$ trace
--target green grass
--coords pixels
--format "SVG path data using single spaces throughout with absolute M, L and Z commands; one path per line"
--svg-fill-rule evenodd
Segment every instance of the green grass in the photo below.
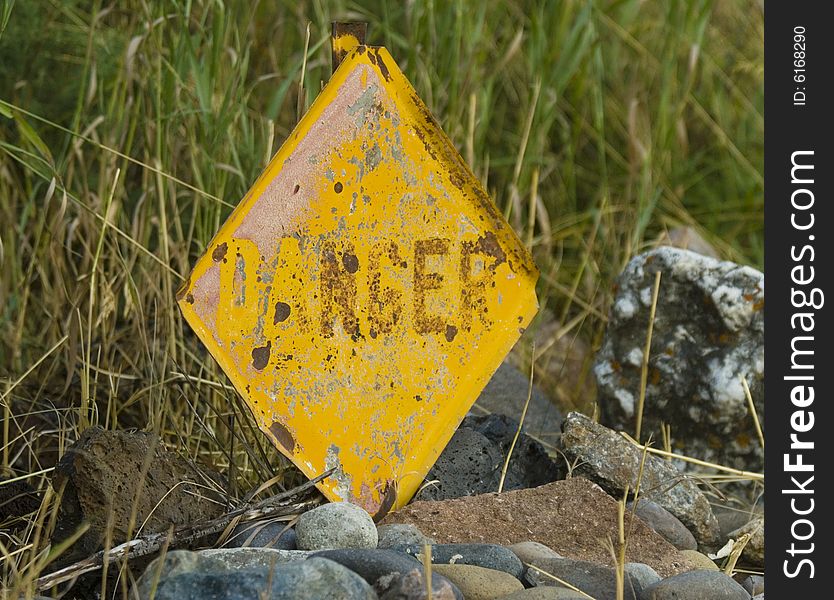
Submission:
M 173 295 L 189 268 L 330 75 L 329 24 L 332 19 L 370 21 L 369 43 L 386 45 L 533 253 L 541 270 L 539 302 L 562 322 L 575 324 L 566 333 L 594 348 L 603 330 L 614 279 L 629 258 L 650 246 L 664 230 L 683 225 L 694 227 L 726 258 L 760 267 L 763 262 L 763 8 L 759 1 L 513 0 L 387 2 L 207 0 L 162 1 L 0 0 L 0 389 L 4 422 L 2 468 L 10 476 L 42 471 L 90 423 L 110 427 L 139 427 L 159 432 L 172 447 L 230 473 L 232 496 L 269 478 L 286 466 L 259 433 L 220 371 L 179 316 Z M 4 554 L 25 548 L 2 562 L 3 583 L 17 585 L 34 574 L 25 570 L 48 546 L 31 528 L 16 537 L 0 536 Z M 49 471 L 29 479 L 40 490 L 48 486 Z M 298 476 L 287 469 L 287 485 Z

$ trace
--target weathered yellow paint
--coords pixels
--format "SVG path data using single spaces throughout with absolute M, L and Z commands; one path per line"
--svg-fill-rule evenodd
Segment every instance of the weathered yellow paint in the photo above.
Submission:
M 348 54 L 307 113 L 199 259 L 178 298 L 183 314 L 250 406 L 261 429 L 310 478 L 334 466 L 337 472 L 319 486 L 330 499 L 356 502 L 378 518 L 409 500 L 488 380 L 536 312 L 535 283 L 538 273 L 530 256 L 385 49 L 359 46 Z

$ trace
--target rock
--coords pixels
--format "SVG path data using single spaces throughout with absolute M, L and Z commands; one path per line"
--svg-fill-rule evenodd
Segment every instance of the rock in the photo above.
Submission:
M 655 439 L 661 439 L 661 423 L 671 424 L 673 449 L 694 457 L 744 470 L 759 471 L 763 468 L 763 451 L 758 441 L 741 380 L 743 375 L 748 382 L 760 420 L 764 423 L 763 371 L 764 367 L 764 275 L 752 268 L 703 256 L 694 252 L 668 247 L 661 247 L 633 258 L 621 274 L 602 347 L 596 357 L 595 367 L 603 424 L 633 432 L 643 356 L 655 275 L 659 271 L 662 277 L 654 324 L 642 429 L 643 440 L 653 433 Z
M 370 515 L 362 508 L 346 502 L 337 502 L 323 505 L 301 514 L 296 525 L 297 547 L 303 550 L 318 550 L 348 548 L 357 548 L 376 549 L 378 542 L 377 529 Z
M 554 576 L 574 586 L 583 592 L 595 598 L 616 598 L 616 575 L 614 569 L 597 563 L 567 559 L 549 559 L 537 561 L 535 566 L 530 567 L 525 576 L 529 584 L 536 586 L 566 587 L 556 580 Z M 624 600 L 636 600 L 634 585 L 626 573 L 624 585 Z
M 635 510 L 633 501 L 628 503 L 629 510 L 634 509 L 635 514 L 655 531 L 680 550 L 688 549 L 693 550 L 697 549 L 697 543 L 691 532 L 671 513 L 653 501 L 644 499 L 640 499 Z
M 734 531 L 744 526 L 757 516 L 756 511 L 744 510 L 713 505 L 713 510 L 719 524 L 721 541 L 725 542 L 731 537 Z
M 741 583 L 742 587 L 752 596 L 757 596 L 764 593 L 764 577 L 760 575 L 749 575 Z
M 406 594 L 410 586 L 411 579 L 404 576 L 416 569 L 419 573 L 422 582 L 423 572 L 422 564 L 407 554 L 390 549 L 339 549 L 318 552 L 314 555 L 323 558 L 339 563 L 362 577 L 365 581 L 374 586 L 380 594 Z M 463 596 L 460 592 L 452 583 L 436 573 L 432 573 L 432 589 L 442 593 L 447 593 L 451 591 L 452 596 L 461 600 Z
M 311 556 L 311 552 L 296 550 L 281 550 L 272 548 L 252 547 L 240 547 L 238 548 L 224 548 L 203 550 L 199 552 L 200 559 L 207 559 L 220 561 L 229 569 L 263 568 L 268 570 L 277 564 L 282 564 L 306 559 Z
M 171 526 L 180 526 L 219 516 L 224 511 L 225 501 L 219 475 L 210 472 L 167 450 L 156 435 L 139 431 L 107 431 L 97 427 L 90 427 L 68 449 L 55 467 L 52 484 L 56 491 L 63 491 L 52 542 L 56 545 L 74 534 L 83 521 L 90 527 L 58 562 L 63 565 L 88 556 L 101 547 L 108 524 L 108 515 L 112 514 L 112 545 L 127 541 L 129 527 L 143 525 L 143 533 L 165 531 Z
M 9 520 L 23 517 L 37 510 L 41 504 L 41 497 L 37 490 L 24 480 L 12 481 L 12 477 L 0 477 L 0 523 L 6 525 Z
M 433 502 L 415 502 L 387 515 L 381 524 L 410 523 L 441 543 L 489 543 L 507 546 L 520 542 L 536 541 L 567 557 L 606 563 L 610 562 L 610 554 L 598 540 L 618 539 L 618 503 L 597 485 L 582 477 L 574 477 L 533 488 Z M 690 568 L 684 557 L 670 544 L 639 519 L 635 519 L 630 531 L 626 561 L 648 563 L 662 576 L 671 575 Z
M 562 555 L 543 544 L 533 541 L 524 541 L 509 546 L 508 548 L 520 559 L 522 563 L 532 563 L 539 559 L 558 558 L 563 558 Z
M 431 559 L 433 564 L 460 564 L 473 565 L 505 572 L 519 578 L 523 575 L 524 567 L 521 561 L 510 549 L 494 544 L 436 544 L 431 547 Z M 417 558 L 422 562 L 423 546 L 401 546 L 399 550 Z
M 431 538 L 426 536 L 415 526 L 408 524 L 396 524 L 383 525 L 377 526 L 378 536 L 378 548 L 393 548 L 401 546 L 421 546 L 424 544 L 432 544 L 437 543 Z
M 692 565 L 695 569 L 706 570 L 713 570 L 718 571 L 719 569 L 715 562 L 703 553 L 693 550 L 683 550 L 679 552 L 686 558 L 688 563 Z
M 729 534 L 730 538 L 737 540 L 743 535 L 750 534 L 751 536 L 744 548 L 741 555 L 741 561 L 746 564 L 756 567 L 764 567 L 764 554 L 765 550 L 764 545 L 764 517 L 754 519 L 754 520 L 734 531 Z
M 513 576 L 503 572 L 472 565 L 458 564 L 439 564 L 433 566 L 433 570 L 453 582 L 460 590 L 466 600 L 490 600 L 499 598 L 524 588 L 521 582 Z
M 499 600 L 588 600 L 588 596 L 572 590 L 568 588 L 552 587 L 536 587 L 515 592 L 506 596 L 501 597 Z
M 751 599 L 753 600 L 764 600 L 765 596 L 764 593 L 760 593 L 762 594 L 758 594 Z
M 419 569 L 414 569 L 404 574 L 396 574 L 378 579 L 376 588 L 380 595 L 380 600 L 429 600 L 425 584 L 423 571 Z M 464 595 L 447 579 L 439 575 L 433 574 L 431 600 L 462 600 Z
M 476 401 L 476 405 L 491 413 L 509 416 L 517 422 L 520 418 L 527 398 L 529 387 L 529 373 L 524 373 L 508 362 L 504 362 L 498 368 Z M 544 435 L 548 437 L 549 442 L 554 443 L 558 438 L 562 417 L 560 410 L 534 382 L 523 430 L 538 437 Z M 556 434 L 555 439 L 547 434 Z
M 483 416 L 467 416 L 425 478 L 427 485 L 415 496 L 415 500 L 442 500 L 497 491 L 506 457 L 519 423 L 508 416 L 495 414 Z M 561 471 L 557 463 L 550 458 L 542 445 L 523 432 L 519 437 L 511 457 L 504 484 L 504 491 L 538 486 L 561 478 Z
M 641 563 L 626 563 L 624 566 L 625 573 L 630 577 L 636 596 L 640 598 L 643 590 L 653 584 L 661 580 L 657 572 L 648 565 Z
M 643 454 L 641 450 L 617 433 L 594 422 L 587 417 L 578 413 L 569 413 L 563 424 L 562 449 L 568 460 L 576 465 L 573 472 L 593 480 L 615 497 L 622 497 L 625 489 L 634 490 L 637 486 Z M 717 548 L 719 540 L 719 527 L 707 499 L 692 480 L 683 478 L 680 473 L 671 463 L 656 456 L 647 455 L 645 461 L 640 484 L 643 498 L 652 500 L 667 510 L 680 520 L 693 535 L 699 544 L 709 549 Z
M 275 580 L 292 583 L 299 569 L 284 571 L 291 564 L 305 564 L 310 553 L 259 548 L 232 548 L 196 552 L 184 551 L 172 551 L 150 563 L 136 583 L 133 595 L 143 600 L 151 598 L 154 585 L 156 589 L 155 598 L 159 600 L 180 598 L 197 600 L 205 598 L 204 592 L 215 593 L 217 599 L 254 598 L 266 589 L 267 582 L 272 578 L 272 598 L 294 598 L 289 595 L 276 595 Z M 365 594 L 370 588 L 349 584 L 354 579 L 362 579 L 348 571 L 350 577 L 326 564 L 318 569 L 315 564 L 313 569 L 301 569 L 302 573 L 311 576 L 321 576 L 337 585 L 337 589 L 353 590 L 357 592 L 347 598 L 374 598 Z M 342 586 L 333 578 L 339 575 L 343 582 Z M 302 598 L 315 598 L 315 595 L 309 595 Z
M 729 576 L 719 571 L 705 570 L 696 570 L 666 578 L 644 590 L 645 600 L 703 600 L 707 597 L 711 600 L 750 600 L 750 596 L 745 589 Z
M 297 550 L 297 541 L 295 529 L 287 527 L 287 523 L 283 521 L 255 521 L 240 524 L 233 530 L 229 537 L 223 545 L 225 547 L 263 547 L 287 550 Z

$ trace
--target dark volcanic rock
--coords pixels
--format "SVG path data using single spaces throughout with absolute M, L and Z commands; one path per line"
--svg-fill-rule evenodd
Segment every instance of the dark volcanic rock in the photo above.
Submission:
M 427 484 L 416 497 L 415 500 L 441 500 L 498 491 L 501 473 L 519 422 L 504 415 L 493 414 L 484 416 L 467 416 L 426 477 Z M 504 491 L 536 487 L 561 478 L 562 474 L 559 465 L 548 456 L 542 445 L 522 432 L 513 450 L 504 485 Z
M 641 450 L 617 433 L 594 422 L 587 417 L 578 413 L 570 413 L 563 424 L 562 447 L 567 459 L 575 464 L 574 473 L 591 479 L 615 497 L 621 497 L 627 486 L 631 490 L 636 489 L 643 454 Z M 719 541 L 719 526 L 706 497 L 691 480 L 681 477 L 681 473 L 669 462 L 648 454 L 645 461 L 640 489 L 642 497 L 652 500 L 667 510 L 682 522 L 700 544 L 707 548 L 715 548 Z
M 508 416 L 516 420 L 520 419 L 529 389 L 529 376 L 505 361 L 499 367 L 477 399 L 476 404 L 492 413 Z M 534 382 L 525 421 L 524 430 L 537 436 L 546 433 L 560 433 L 562 414 L 558 408 Z M 548 436 L 549 441 L 555 441 L 552 437 Z
M 661 272 L 661 285 L 654 324 L 642 429 L 644 440 L 653 431 L 655 439 L 661 439 L 660 423 L 671 424 L 673 448 L 695 457 L 745 470 L 762 470 L 763 451 L 757 439 L 741 379 L 747 379 L 760 420 L 764 422 L 763 370 L 764 366 L 764 275 L 754 269 L 729 262 L 723 262 L 685 250 L 662 247 L 633 258 L 620 277 L 603 345 L 596 358 L 595 370 L 604 425 L 633 431 L 655 274 Z
M 179 526 L 215 517 L 222 513 L 225 505 L 222 494 L 211 489 L 221 489 L 218 484 L 219 475 L 210 473 L 166 449 L 155 435 L 138 431 L 106 431 L 96 426 L 86 430 L 75 444 L 68 449 L 55 468 L 52 484 L 57 493 L 62 493 L 59 515 L 52 541 L 58 543 L 72 535 L 84 521 L 89 523 L 89 528 L 62 559 L 62 563 L 88 556 L 100 548 L 108 525 L 108 515 L 112 514 L 112 545 L 126 542 L 134 503 L 136 509 L 134 529 L 144 524 L 143 533 L 163 531 L 172 526 Z

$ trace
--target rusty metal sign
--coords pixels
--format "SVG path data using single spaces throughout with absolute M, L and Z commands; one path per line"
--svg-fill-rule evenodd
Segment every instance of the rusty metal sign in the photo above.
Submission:
M 409 500 L 494 371 L 538 310 L 534 287 L 539 274 L 529 254 L 384 48 L 359 46 L 347 52 L 326 87 L 207 248 L 177 296 L 183 314 L 251 408 L 261 430 L 310 478 L 334 467 L 337 472 L 319 485 L 327 498 L 357 503 L 378 519 Z

